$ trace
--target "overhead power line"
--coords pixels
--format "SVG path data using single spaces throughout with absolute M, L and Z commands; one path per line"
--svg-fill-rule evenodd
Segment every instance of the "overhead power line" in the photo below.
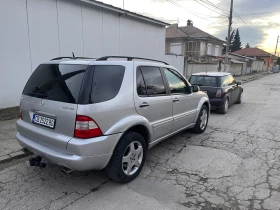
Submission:
M 212 11 L 216 13 L 222 15 L 226 15 L 223 13 L 223 14 L 220 12 L 216 11 L 213 7 L 213 6 L 210 5 L 212 4 L 210 1 L 211 4 L 208 3 L 210 2 L 206 2 L 205 4 L 205 1 L 201 0 L 193 0 L 196 2 L 206 8 L 207 8 Z M 220 9 L 222 12 L 225 12 L 223 11 Z
M 197 16 L 199 18 L 203 19 L 207 21 L 211 21 L 208 19 L 212 17 L 209 17 L 208 17 L 202 14 L 191 11 L 183 6 L 177 3 L 172 0 L 167 0 L 167 1 L 176 6 L 187 11 L 195 16 Z M 213 19 L 214 17 L 212 15 Z

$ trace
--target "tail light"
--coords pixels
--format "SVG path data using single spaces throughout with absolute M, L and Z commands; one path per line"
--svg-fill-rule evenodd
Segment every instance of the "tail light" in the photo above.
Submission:
M 87 116 L 79 115 L 77 115 L 76 118 L 76 123 L 74 133 L 74 137 L 85 139 L 90 138 L 101 136 L 102 136 L 102 132 L 98 126 L 93 119 Z
M 221 97 L 222 93 L 221 89 L 218 89 L 216 93 L 216 97 L 219 98 Z

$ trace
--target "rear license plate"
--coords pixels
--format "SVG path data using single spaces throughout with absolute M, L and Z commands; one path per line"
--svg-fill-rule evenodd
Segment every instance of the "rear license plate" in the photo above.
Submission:
M 36 124 L 46 127 L 53 129 L 54 129 L 56 120 L 48 117 L 42 116 L 35 114 L 33 114 L 32 122 L 35 124 Z

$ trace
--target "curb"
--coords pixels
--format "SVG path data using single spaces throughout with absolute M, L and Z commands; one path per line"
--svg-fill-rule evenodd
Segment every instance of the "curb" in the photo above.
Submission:
M 32 153 L 29 151 L 23 152 L 22 150 L 18 150 L 20 151 L 15 152 L 2 156 L 0 156 L 0 164 L 1 164 L 5 163 L 10 162 L 16 159 L 20 159 L 31 155 Z
M 243 83 L 248 83 L 248 82 L 256 80 L 266 76 L 270 75 L 272 74 L 263 74 L 265 75 L 258 76 L 251 79 L 245 80 L 241 82 Z

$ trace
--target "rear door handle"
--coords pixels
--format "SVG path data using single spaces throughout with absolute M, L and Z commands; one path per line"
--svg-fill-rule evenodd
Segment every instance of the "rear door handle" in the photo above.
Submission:
M 140 105 L 139 106 L 140 108 L 147 107 L 150 105 L 146 102 L 144 102 Z
M 178 98 L 174 98 L 173 101 L 174 102 L 178 102 L 180 100 Z

